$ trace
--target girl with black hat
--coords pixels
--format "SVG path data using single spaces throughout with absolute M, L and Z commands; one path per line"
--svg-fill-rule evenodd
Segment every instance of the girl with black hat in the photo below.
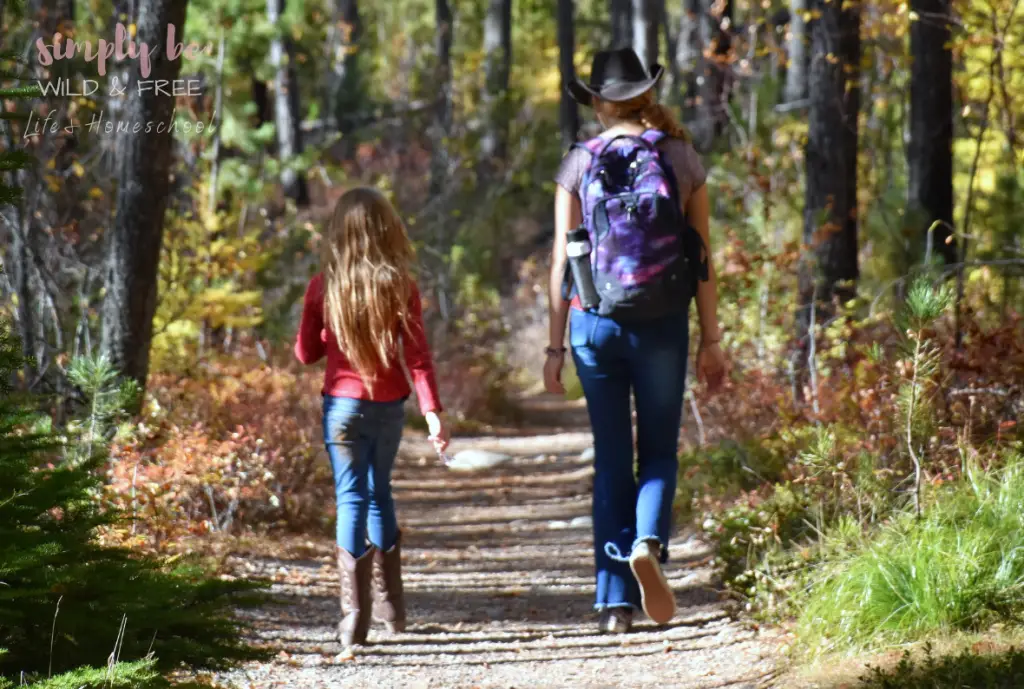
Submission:
M 726 368 L 718 322 L 715 275 L 709 257 L 709 208 L 704 169 L 686 131 L 656 99 L 655 88 L 665 70 L 655 63 L 648 71 L 635 52 L 628 48 L 597 53 L 592 64 L 590 83 L 577 80 L 567 85 L 572 96 L 583 105 L 593 107 L 604 130 L 596 140 L 576 146 L 566 155 L 556 176 L 555 235 L 549 292 L 550 338 L 544 375 L 547 390 L 564 394 L 561 375 L 566 350 L 563 344 L 568 320 L 573 359 L 586 399 L 595 442 L 593 514 L 595 544 L 596 602 L 602 632 L 629 631 L 635 609 L 641 609 L 657 624 L 669 623 L 676 611 L 675 596 L 660 567 L 667 561 L 689 343 L 688 308 L 690 295 L 697 300 L 702 335 L 697 357 L 697 374 L 713 392 L 721 386 Z M 644 318 L 618 318 L 615 302 L 631 291 L 602 274 L 602 261 L 625 276 L 624 282 L 651 274 L 634 256 L 608 257 L 609 250 L 638 251 L 659 270 L 662 263 L 680 271 L 693 270 L 693 262 L 672 254 L 684 241 L 652 233 L 643 247 L 645 226 L 665 225 L 663 209 L 659 221 L 652 210 L 668 185 L 679 239 L 690 231 L 702 241 L 706 272 L 689 295 L 654 310 L 633 309 Z M 578 296 L 568 298 L 562 286 L 567 263 L 566 236 L 580 225 L 587 227 L 594 250 L 594 275 L 599 275 L 600 305 L 584 308 Z M 630 195 L 608 193 L 610 179 L 635 191 L 638 176 L 652 169 L 671 182 Z M 628 159 L 624 174 L 609 170 L 608 155 Z M 636 412 L 636 471 L 630 400 L 632 395 Z M 615 232 L 635 238 L 616 245 Z M 623 213 L 621 196 L 633 199 Z M 656 261 L 663 245 L 667 260 Z M 595 188 L 606 196 L 594 202 Z

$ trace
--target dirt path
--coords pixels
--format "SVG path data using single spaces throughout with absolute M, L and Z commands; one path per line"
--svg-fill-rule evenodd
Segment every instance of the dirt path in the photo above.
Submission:
M 595 635 L 590 518 L 591 461 L 583 452 L 591 445 L 589 433 L 580 431 L 584 412 L 578 405 L 547 408 L 534 404 L 534 415 L 548 420 L 545 429 L 532 424 L 530 436 L 459 439 L 452 449 L 482 448 L 512 454 L 513 459 L 497 467 L 471 473 L 455 473 L 439 465 L 421 442 L 406 442 L 396 471 L 395 491 L 405 538 L 405 577 L 410 624 L 406 633 L 389 638 L 374 629 L 368 646 L 352 658 L 341 657 L 334 633 L 338 617 L 337 578 L 330 541 L 307 543 L 293 559 L 238 558 L 231 564 L 240 573 L 274 578 L 273 594 L 281 602 L 256 615 L 261 639 L 281 649 L 274 662 L 249 666 L 218 678 L 237 687 L 511 688 L 572 687 L 724 687 L 753 689 L 772 672 L 771 648 L 728 619 L 709 584 L 708 547 L 683 532 L 672 545 L 667 573 L 679 599 L 680 613 L 668 628 L 659 629 L 642 619 L 628 636 Z

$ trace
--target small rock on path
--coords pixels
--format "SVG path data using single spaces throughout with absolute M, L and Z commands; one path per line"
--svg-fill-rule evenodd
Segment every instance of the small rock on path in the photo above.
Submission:
M 489 469 L 505 463 L 513 459 L 512 455 L 484 450 L 476 450 L 472 449 L 459 452 L 453 457 L 451 462 L 448 466 L 449 469 L 455 471 L 475 471 L 483 469 Z

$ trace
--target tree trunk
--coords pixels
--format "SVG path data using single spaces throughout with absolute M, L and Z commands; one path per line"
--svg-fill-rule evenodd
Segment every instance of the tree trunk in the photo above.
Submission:
M 44 36 L 48 43 L 55 32 L 63 32 L 67 37 L 73 33 L 76 10 L 74 0 L 51 0 L 39 8 L 45 10 L 40 17 L 35 11 L 28 15 L 32 19 L 39 17 L 38 34 Z M 2 3 L 0 3 L 0 19 L 2 19 Z M 125 24 L 130 23 L 130 19 Z
M 658 0 L 632 0 L 633 36 L 633 49 L 648 68 L 658 62 L 659 50 L 659 36 L 661 16 L 659 9 Z
M 346 131 L 350 117 L 360 104 L 360 96 L 363 90 L 363 76 L 360 69 L 361 58 L 360 47 L 363 31 L 357 0 L 334 0 L 334 20 L 329 36 L 329 48 L 331 71 L 328 87 L 328 106 L 325 111 L 325 115 L 333 114 L 339 131 Z
M 633 46 L 633 0 L 609 0 L 612 35 L 612 48 L 616 49 Z
M 448 172 L 448 157 L 446 140 L 450 133 L 452 109 L 451 96 L 451 52 L 453 19 L 448 0 L 435 0 L 436 42 L 437 61 L 436 66 L 436 78 L 439 94 L 435 109 L 431 135 L 432 141 L 432 153 L 430 169 L 430 193 L 434 195 L 441 193 L 447 180 Z
M 679 27 L 673 27 L 667 7 L 666 0 L 656 0 L 658 14 L 666 50 L 663 62 L 667 74 L 661 86 L 661 91 L 669 96 L 665 101 L 666 105 L 677 107 L 682 107 L 682 98 L 683 80 L 676 57 L 679 51 L 678 42 L 679 37 L 677 31 Z
M 953 214 L 952 155 L 953 123 L 952 54 L 948 44 L 951 39 L 950 18 L 951 0 L 912 0 L 910 9 L 920 17 L 910 24 L 910 39 L 912 60 L 910 94 L 910 140 L 907 152 L 909 177 L 908 192 L 908 220 L 920 229 L 922 242 L 931 247 L 931 255 L 940 254 L 948 265 L 957 261 L 957 248 L 954 242 L 945 243 L 952 233 Z M 938 226 L 929 234 L 929 229 L 937 222 Z
M 714 1 L 706 13 L 709 36 L 704 84 L 702 90 L 702 133 L 711 140 L 716 139 L 723 134 L 728 124 L 729 119 L 727 110 L 731 100 L 731 68 L 729 59 L 732 48 L 732 33 L 734 22 L 734 0 L 725 0 L 720 3 Z
M 217 210 L 219 174 L 220 170 L 222 148 L 221 125 L 223 121 L 224 69 L 226 46 L 226 31 L 222 25 L 219 36 L 217 60 L 215 67 L 215 90 L 213 108 L 213 117 L 216 123 L 213 135 L 210 178 L 208 188 L 207 212 L 212 217 Z
M 576 78 L 574 59 L 575 44 L 574 17 L 574 0 L 558 0 L 557 12 L 558 28 L 559 62 L 562 86 L 560 102 L 560 125 L 563 147 L 567 148 L 577 141 L 579 126 L 579 114 L 577 102 L 570 96 L 566 86 Z
M 277 31 L 281 13 L 284 8 L 284 0 L 267 0 L 267 19 L 276 32 L 270 43 L 270 61 L 275 70 L 274 93 L 274 109 L 279 161 L 282 167 L 280 179 L 285 195 L 295 201 L 298 206 L 306 206 L 309 202 L 308 190 L 305 177 L 299 174 L 291 167 L 292 159 L 303 151 L 301 127 L 301 109 L 299 89 L 294 64 L 291 42 Z
M 787 57 L 785 85 L 783 98 L 786 103 L 792 103 L 806 99 L 808 95 L 808 82 L 809 60 L 807 23 L 804 16 L 808 7 L 808 0 L 790 0 L 789 24 L 787 38 Z
M 40 366 L 44 363 L 39 359 L 41 342 L 36 342 L 35 303 L 34 295 L 38 292 L 32 288 L 30 251 L 22 234 L 22 212 L 20 207 L 15 210 L 12 222 L 15 226 L 11 228 L 9 251 L 5 258 L 11 268 L 10 272 L 12 281 L 11 288 L 17 300 L 16 314 L 23 355 L 27 358 L 37 359 L 34 366 Z M 11 177 L 17 179 L 19 173 L 12 173 Z M 26 374 L 31 369 L 26 366 Z
M 253 101 L 256 107 L 255 124 L 257 128 L 262 126 L 273 119 L 273 111 L 270 100 L 268 87 L 266 83 L 251 76 L 251 92 Z
M 74 26 L 76 11 L 75 0 L 57 0 L 56 7 L 56 13 L 59 18 L 58 23 L 58 30 L 72 30 Z
M 485 167 L 492 168 L 494 162 L 506 157 L 509 120 L 508 95 L 512 54 L 511 28 L 512 20 L 512 0 L 489 0 L 484 24 L 483 50 L 485 59 L 485 86 L 483 94 L 483 103 L 486 119 L 484 132 L 480 144 L 480 154 Z
M 110 22 L 107 28 L 111 37 L 115 35 L 117 25 L 121 24 L 127 28 L 134 23 L 141 10 L 129 0 L 114 0 Z M 109 116 L 110 121 L 125 121 L 127 117 L 127 89 L 122 93 L 117 89 L 109 89 L 105 95 L 102 90 L 96 96 L 102 95 L 105 102 L 103 108 L 105 117 Z M 100 161 L 104 166 L 103 174 L 113 177 L 117 175 L 123 137 L 117 137 L 113 143 L 114 155 L 101 157 Z M 118 61 L 111 66 L 107 76 L 111 80 L 115 78 L 122 84 L 128 84 L 130 76 L 130 63 L 126 61 Z
M 684 120 L 691 123 L 697 119 L 697 109 L 699 105 L 699 75 L 703 73 L 705 68 L 703 54 L 705 21 L 702 0 L 684 0 L 676 53 L 673 57 L 677 65 L 677 70 L 681 74 L 685 84 L 685 96 L 683 100 L 683 114 Z
M 842 10 L 839 4 L 830 0 L 811 0 L 811 8 L 821 13 L 811 24 L 812 52 L 809 90 L 810 94 L 809 128 L 806 152 L 806 188 L 804 218 L 804 243 L 814 258 L 813 262 L 805 260 L 800 273 L 800 311 L 798 321 L 801 338 L 808 332 L 813 296 L 820 301 L 816 322 L 821 323 L 827 315 L 834 295 L 844 300 L 854 297 L 858 275 L 857 188 L 858 119 L 860 95 L 859 65 L 860 61 L 860 8 L 856 3 Z
M 158 265 L 161 251 L 165 211 L 169 197 L 173 139 L 171 131 L 154 127 L 154 131 L 141 135 L 124 137 L 120 147 L 119 173 L 115 220 L 108 235 L 102 331 L 102 351 L 120 372 L 144 385 L 147 377 L 154 316 L 158 295 Z M 155 46 L 165 44 L 168 24 L 184 28 L 187 0 L 140 0 L 137 25 L 137 40 Z M 123 116 L 133 123 L 164 123 L 171 119 L 174 109 L 174 98 L 155 89 L 141 92 L 129 90 Z M 131 84 L 145 78 L 173 83 L 180 71 L 181 60 L 168 60 L 164 49 L 153 54 L 150 76 L 142 78 L 137 61 L 132 68 Z

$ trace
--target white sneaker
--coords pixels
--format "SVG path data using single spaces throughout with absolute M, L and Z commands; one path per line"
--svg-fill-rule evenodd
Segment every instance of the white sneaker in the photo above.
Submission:
M 676 603 L 674 594 L 662 571 L 659 560 L 660 546 L 646 542 L 641 542 L 633 550 L 630 556 L 629 564 L 641 591 L 643 610 L 651 620 L 659 624 L 667 624 L 676 614 Z

